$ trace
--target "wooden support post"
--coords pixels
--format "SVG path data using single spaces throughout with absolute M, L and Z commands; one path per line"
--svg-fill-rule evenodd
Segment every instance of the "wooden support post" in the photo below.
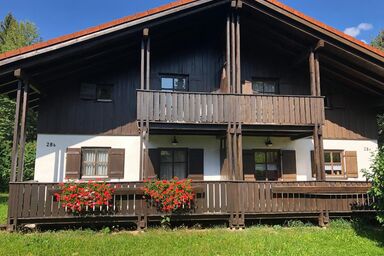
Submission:
M 238 151 L 238 164 L 239 180 L 244 180 L 243 167 L 243 155 L 242 138 L 242 127 L 240 123 L 238 126 L 237 135 L 238 133 L 237 143 L 239 144 L 237 145 Z
M 141 78 L 140 85 L 140 89 L 143 90 L 144 90 L 145 86 L 145 40 L 143 36 L 141 44 L 141 73 L 140 80 Z
M 237 93 L 236 88 L 236 71 L 235 73 L 236 67 L 236 63 L 235 58 L 236 60 L 235 53 L 235 28 L 234 15 L 232 12 L 231 17 L 231 58 L 232 62 L 231 63 L 232 67 L 231 68 L 232 72 L 232 76 L 230 77 L 232 78 L 231 83 L 231 93 Z
M 11 157 L 12 157 L 11 164 L 10 182 L 14 182 L 16 181 L 17 173 L 18 150 L 19 138 L 19 126 L 21 97 L 22 91 L 22 81 L 23 80 L 19 79 L 18 84 L 17 94 L 16 98 L 16 102 L 15 117 L 13 135 L 13 141 Z
M 149 90 L 150 88 L 150 38 L 149 35 L 147 41 L 146 53 L 147 57 L 146 55 L 146 90 Z
M 234 176 L 236 180 L 239 180 L 238 162 L 238 155 L 237 144 L 237 140 L 236 125 L 234 125 L 232 136 L 233 136 L 233 148 L 232 153 L 233 151 L 233 160 L 234 172 Z
M 240 16 L 237 12 L 236 23 L 236 89 L 237 87 L 236 92 L 240 94 L 242 93 L 241 90 L 241 67 L 240 60 L 241 62 L 240 56 L 241 52 L 240 39 Z
M 25 146 L 26 138 L 26 119 L 28 107 L 28 93 L 29 89 L 28 86 L 28 82 L 25 82 L 24 87 L 23 96 L 22 115 L 21 119 L 20 136 L 20 156 L 18 160 L 18 168 L 17 181 L 23 181 L 24 163 Z
M 230 15 L 227 16 L 226 31 L 226 66 L 227 84 L 227 93 L 230 93 L 231 91 L 231 49 L 231 19 Z
M 321 179 L 320 159 L 319 141 L 318 132 L 318 125 L 316 124 L 314 128 L 313 134 L 314 148 L 314 165 L 316 176 L 316 180 L 320 181 Z
M 326 179 L 325 166 L 324 153 L 323 136 L 323 126 L 321 125 L 320 124 L 318 130 L 319 138 L 318 136 L 319 144 L 319 158 L 320 162 L 319 164 L 320 172 L 321 176 L 320 176 L 322 181 L 325 181 Z
M 310 80 L 310 84 L 311 94 L 312 96 L 316 96 L 317 92 L 316 87 L 315 68 L 314 52 L 312 50 L 309 55 L 309 62 Z
M 315 73 L 316 89 L 316 96 L 321 96 L 321 89 L 320 72 L 320 67 L 318 54 L 316 53 L 314 57 L 315 65 Z
M 227 150 L 228 168 L 228 178 L 231 180 L 233 180 L 233 170 L 232 153 L 232 138 L 231 129 L 231 125 L 229 122 L 227 132 Z

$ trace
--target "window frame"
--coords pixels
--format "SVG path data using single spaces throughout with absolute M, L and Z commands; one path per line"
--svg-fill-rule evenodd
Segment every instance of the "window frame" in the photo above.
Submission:
M 165 73 L 161 73 L 159 74 L 160 80 L 160 89 L 161 91 L 176 92 L 188 92 L 189 90 L 189 75 L 183 74 L 177 74 Z M 179 89 L 175 89 L 175 79 L 179 79 L 181 78 L 186 80 L 186 88 L 181 90 Z M 172 79 L 172 89 L 169 89 L 163 88 L 162 79 L 165 78 Z
M 81 179 L 86 179 L 103 178 L 101 179 L 109 178 L 109 174 L 108 176 L 109 170 L 109 161 L 111 148 L 109 147 L 81 147 L 81 168 L 80 173 Z M 84 152 L 86 152 L 87 151 L 95 151 L 96 154 L 94 163 L 93 164 L 94 169 L 95 173 L 94 172 L 95 175 L 85 175 L 85 169 Z M 97 152 L 100 151 L 106 151 L 108 157 L 107 160 L 106 165 L 107 169 L 106 171 L 106 175 L 96 175 L 97 166 Z
M 167 147 L 169 148 L 158 148 L 159 152 L 159 171 L 158 178 L 161 179 L 171 179 L 175 177 L 175 173 L 174 171 L 175 167 L 175 163 L 184 163 L 182 162 L 175 162 L 174 159 L 174 152 L 177 151 L 183 151 L 185 154 L 185 175 L 186 179 L 188 177 L 189 169 L 189 163 L 188 148 L 180 148 L 174 147 L 176 148 L 171 148 Z M 172 153 L 172 162 L 166 162 L 167 164 L 171 163 L 172 165 L 172 177 L 163 178 L 161 175 L 161 170 L 163 162 L 164 163 L 161 158 L 161 155 L 162 151 L 171 151 Z M 181 179 L 183 178 L 179 177 L 177 177 Z
M 257 181 L 278 181 L 279 179 L 278 177 L 276 180 L 272 179 L 268 179 L 268 173 L 269 171 L 272 172 L 272 170 L 268 170 L 268 162 L 267 153 L 269 152 L 273 152 L 277 154 L 277 158 L 276 162 L 277 166 L 277 170 L 276 171 L 278 175 L 282 175 L 281 164 L 282 159 L 281 158 L 281 149 L 252 149 L 254 160 L 254 165 L 255 163 L 254 170 L 254 174 L 255 176 Z M 266 168 L 263 172 L 265 172 L 265 179 L 262 180 L 258 179 L 257 180 L 257 176 L 256 172 L 257 172 L 256 168 L 256 164 L 258 164 L 256 160 L 256 153 L 261 153 L 259 152 L 264 153 L 265 157 L 265 162 L 262 164 L 264 164 Z
M 82 82 L 80 84 L 80 99 L 86 101 L 91 101 L 105 103 L 109 103 L 113 102 L 113 96 L 114 84 L 102 83 Z M 109 88 L 110 90 L 110 97 L 109 99 L 100 97 L 100 92 L 102 88 Z M 91 94 L 86 95 L 88 94 L 82 95 L 83 90 L 83 86 L 87 86 L 88 88 L 88 93 L 91 92 L 93 93 Z
M 325 168 L 324 170 L 326 177 L 330 178 L 331 177 L 338 177 L 336 178 L 344 177 L 346 176 L 345 172 L 344 161 L 344 150 L 340 150 L 334 149 L 336 150 L 330 149 L 332 150 L 324 150 L 324 169 L 325 167 L 325 166 L 330 165 L 331 167 L 331 174 L 328 174 Z M 336 153 L 340 154 L 340 162 L 337 162 L 337 164 L 341 164 L 341 174 L 334 174 L 335 170 L 333 168 L 334 163 L 333 160 L 333 154 Z M 329 164 L 325 161 L 325 155 L 326 153 L 330 153 L 330 160 L 331 160 Z
M 252 88 L 253 94 L 258 94 L 275 95 L 279 95 L 280 93 L 280 79 L 275 77 L 252 77 Z M 266 93 L 265 90 L 265 82 L 269 82 L 267 81 L 271 82 L 275 82 L 275 92 L 273 93 Z M 254 83 L 256 82 L 263 82 L 263 92 L 258 92 L 254 90 Z

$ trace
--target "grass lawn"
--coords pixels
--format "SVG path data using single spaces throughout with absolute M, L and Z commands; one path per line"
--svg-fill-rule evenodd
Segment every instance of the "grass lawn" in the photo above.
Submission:
M 8 195 L 6 194 L 1 194 L 0 192 L 0 224 L 4 224 L 6 223 L 7 213 L 7 205 Z
M 182 229 L 175 231 L 167 231 L 159 229 L 150 229 L 145 233 L 123 232 L 112 233 L 100 231 L 68 231 L 33 233 L 24 234 L 0 232 L 0 255 L 328 255 L 384 255 L 384 229 L 375 228 L 361 225 L 357 226 L 347 223 L 338 221 L 333 223 L 330 228 L 324 229 L 316 227 L 283 227 L 278 226 L 270 227 L 265 226 L 248 228 L 243 231 L 232 231 L 222 228 L 216 228 L 204 230 L 188 230 Z

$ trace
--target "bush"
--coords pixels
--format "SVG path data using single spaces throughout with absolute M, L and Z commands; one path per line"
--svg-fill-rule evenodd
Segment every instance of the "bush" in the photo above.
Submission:
M 370 182 L 372 182 L 372 187 L 369 193 L 375 197 L 374 207 L 378 212 L 377 218 L 379 222 L 384 224 L 384 147 L 382 147 L 374 157 L 371 165 L 370 170 L 365 172 L 365 175 Z

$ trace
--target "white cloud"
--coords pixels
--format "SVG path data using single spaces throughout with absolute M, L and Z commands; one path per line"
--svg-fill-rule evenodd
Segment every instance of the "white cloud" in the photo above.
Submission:
M 365 43 L 365 44 L 369 44 L 368 43 L 366 40 L 362 39 L 361 41 Z
M 369 23 L 361 23 L 357 26 L 353 27 L 349 27 L 344 30 L 344 33 L 354 37 L 358 36 L 362 31 L 367 31 L 372 29 L 373 27 L 373 25 Z

